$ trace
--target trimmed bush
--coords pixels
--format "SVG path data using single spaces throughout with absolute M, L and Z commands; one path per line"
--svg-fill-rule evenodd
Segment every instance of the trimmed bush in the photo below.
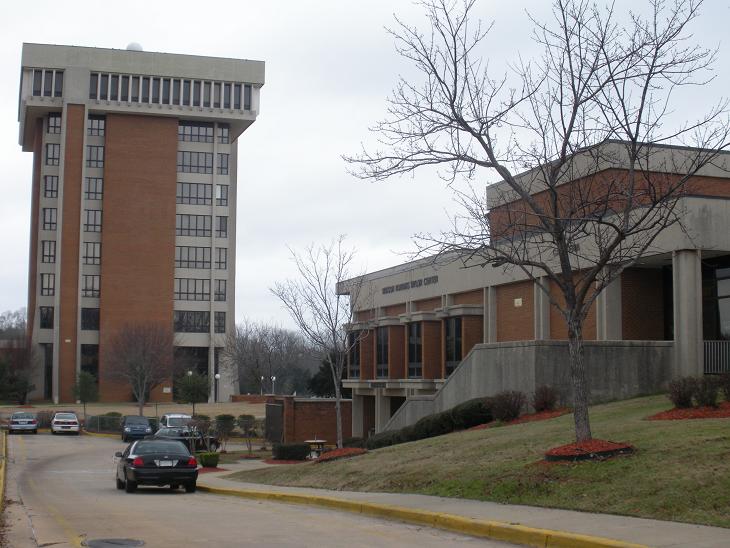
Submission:
M 210 416 L 203 414 L 197 414 L 192 416 L 192 420 L 195 421 L 201 421 L 209 422 L 210 420 Z
M 351 437 L 343 439 L 343 447 L 348 448 L 365 448 L 365 439 L 358 437 Z
M 310 448 L 309 444 L 303 443 L 293 443 L 289 444 L 275 444 L 273 447 L 273 458 L 277 460 L 306 460 L 310 453 Z
M 454 428 L 457 430 L 470 428 L 478 425 L 487 423 L 493 421 L 492 408 L 492 404 L 490 398 L 477 398 L 463 403 L 456 406 L 450 410 Z
M 454 431 L 454 424 L 449 411 L 445 411 L 424 417 L 418 421 L 413 426 L 413 430 L 417 440 L 447 434 Z
M 492 411 L 495 419 L 504 422 L 508 422 L 519 417 L 521 412 L 525 405 L 527 400 L 526 395 L 520 391 L 503 391 L 492 397 Z
M 696 385 L 695 398 L 699 407 L 718 407 L 718 399 L 719 385 L 718 380 L 714 377 L 707 376 L 698 378 Z
M 366 443 L 366 449 L 376 449 L 402 443 L 407 440 L 401 439 L 401 429 L 396 431 L 388 431 L 379 433 L 369 437 Z
M 209 467 L 213 468 L 217 467 L 219 462 L 220 454 L 216 452 L 202 452 L 197 454 L 198 462 L 204 467 Z
M 38 426 L 38 428 L 50 428 L 53 412 L 48 410 L 42 410 L 35 413 Z
M 722 374 L 718 379 L 719 386 L 722 393 L 726 401 L 730 402 L 730 374 Z
M 547 385 L 538 386 L 533 394 L 532 403 L 535 412 L 550 411 L 554 410 L 558 401 L 558 393 L 556 389 Z
M 682 377 L 670 381 L 668 397 L 676 408 L 689 408 L 693 406 L 693 401 L 697 388 L 697 380 L 693 377 Z
M 121 418 L 122 416 L 123 415 L 119 412 L 112 411 L 104 414 L 103 416 L 108 417 L 116 417 Z

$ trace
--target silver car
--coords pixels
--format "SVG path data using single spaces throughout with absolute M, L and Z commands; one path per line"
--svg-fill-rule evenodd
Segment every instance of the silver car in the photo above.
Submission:
M 28 412 L 14 412 L 10 418 L 8 425 L 9 433 L 11 434 L 15 432 L 29 432 L 33 434 L 37 434 L 38 428 L 38 423 L 35 415 Z

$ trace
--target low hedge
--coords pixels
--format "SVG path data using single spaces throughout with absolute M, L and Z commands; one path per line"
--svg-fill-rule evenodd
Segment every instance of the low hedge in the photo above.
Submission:
M 197 454 L 197 458 L 201 466 L 214 468 L 218 466 L 220 454 L 216 452 L 202 452 Z
M 309 456 L 311 451 L 309 444 L 303 443 L 292 443 L 288 444 L 274 444 L 272 454 L 274 460 L 305 460 Z

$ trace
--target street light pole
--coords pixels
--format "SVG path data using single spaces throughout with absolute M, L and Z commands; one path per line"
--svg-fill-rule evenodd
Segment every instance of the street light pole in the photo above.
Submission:
M 263 388 L 264 380 L 264 376 L 261 376 L 260 379 L 260 394 L 263 395 Z
M 276 395 L 275 394 L 275 386 L 276 376 L 271 376 L 272 390 L 272 394 Z
M 214 397 L 216 404 L 219 400 L 219 381 L 221 377 L 220 373 L 215 373 L 214 377 L 215 379 L 215 392 Z

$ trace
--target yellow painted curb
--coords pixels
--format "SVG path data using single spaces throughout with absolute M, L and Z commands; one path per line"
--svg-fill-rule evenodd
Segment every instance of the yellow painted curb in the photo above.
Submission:
M 7 433 L 3 430 L 0 434 L 0 504 L 0 515 L 2 514 L 4 502 L 4 495 L 6 471 L 7 449 Z
M 99 433 L 91 432 L 84 430 L 82 430 L 83 435 L 87 435 L 96 437 L 117 438 L 121 439 L 121 435 L 119 434 L 105 433 Z
M 315 495 L 243 489 L 229 489 L 198 485 L 198 490 L 210 493 L 258 500 L 318 506 L 392 520 L 419 524 L 469 535 L 542 548 L 647 548 L 647 546 L 610 539 L 552 530 L 535 528 L 502 522 L 469 518 L 450 514 L 383 504 L 348 500 Z

